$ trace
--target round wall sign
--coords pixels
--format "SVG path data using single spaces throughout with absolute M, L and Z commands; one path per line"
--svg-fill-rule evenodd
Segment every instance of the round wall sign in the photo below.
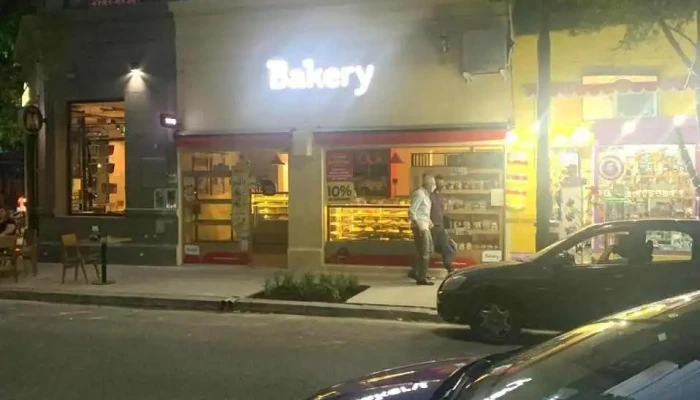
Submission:
M 623 175 L 625 167 L 623 162 L 618 156 L 612 155 L 605 155 L 600 159 L 598 167 L 598 171 L 601 177 L 604 179 L 612 181 L 619 179 Z
M 36 105 L 30 105 L 23 108 L 21 114 L 21 125 L 24 130 L 28 133 L 32 134 L 36 134 L 40 131 L 44 124 L 44 120 L 43 115 L 41 111 Z

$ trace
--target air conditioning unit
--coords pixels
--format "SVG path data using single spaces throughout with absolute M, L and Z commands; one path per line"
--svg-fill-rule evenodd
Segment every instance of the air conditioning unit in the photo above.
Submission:
M 503 21 L 486 28 L 476 29 L 465 32 L 462 37 L 462 60 L 461 71 L 465 78 L 483 74 L 492 74 L 501 73 L 509 65 L 509 51 L 510 43 L 509 30 L 507 22 Z

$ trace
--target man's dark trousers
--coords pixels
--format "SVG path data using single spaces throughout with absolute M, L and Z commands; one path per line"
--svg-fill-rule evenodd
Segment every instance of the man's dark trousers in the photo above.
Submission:
M 434 248 L 437 253 L 441 254 L 442 260 L 444 266 L 448 272 L 452 272 L 453 269 L 452 264 L 455 255 L 453 250 L 450 244 L 450 239 L 445 229 L 442 226 L 436 225 L 431 229 L 431 234 L 433 241 Z

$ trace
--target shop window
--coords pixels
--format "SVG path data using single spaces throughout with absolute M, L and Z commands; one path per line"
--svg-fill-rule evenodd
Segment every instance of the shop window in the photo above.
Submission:
M 657 115 L 658 99 L 656 92 L 642 92 L 638 93 L 619 93 L 603 94 L 595 96 L 583 96 L 583 114 L 584 120 L 592 121 L 601 119 L 622 118 L 652 117 Z M 628 81 L 638 83 L 655 82 L 659 79 L 655 76 L 584 76 L 582 84 L 588 85 L 612 84 L 619 81 Z
M 182 178 L 182 197 L 183 239 L 186 262 L 210 262 L 247 263 L 247 254 L 260 253 L 286 255 L 288 236 L 288 155 L 272 150 L 235 151 L 199 151 L 183 150 L 180 154 L 180 167 Z
M 689 261 L 692 259 L 693 239 L 688 233 L 673 231 L 647 231 L 645 240 L 648 248 L 653 249 L 653 261 L 655 264 L 659 263 L 663 264 L 668 261 Z
M 113 102 L 77 102 L 69 104 L 69 130 L 70 194 L 71 214 L 122 214 L 126 208 L 126 158 L 124 101 Z
M 563 252 L 561 256 L 573 265 L 582 266 L 587 266 L 601 264 L 626 264 L 633 248 L 630 237 L 629 232 L 625 230 L 611 231 L 591 237 L 585 239 Z
M 426 174 L 443 177 L 444 186 L 441 190 L 443 219 L 439 221 L 457 245 L 457 263 L 477 263 L 500 260 L 503 256 L 504 230 L 504 175 L 505 157 L 502 147 L 496 146 L 426 148 L 426 147 L 403 148 L 330 150 L 326 152 L 327 228 L 326 259 L 332 263 L 347 264 L 410 265 L 413 254 L 412 235 L 408 212 L 411 193 L 421 186 L 422 177 Z
M 630 219 L 653 218 L 663 218 L 686 219 L 695 217 L 695 193 L 676 145 L 626 145 L 622 146 L 601 147 L 598 157 L 599 162 L 607 162 L 613 167 L 607 173 L 612 176 L 602 176 L 600 168 L 596 168 L 599 178 L 599 199 L 596 211 L 598 222 Z M 691 145 L 688 150 L 693 163 L 695 163 L 695 148 Z

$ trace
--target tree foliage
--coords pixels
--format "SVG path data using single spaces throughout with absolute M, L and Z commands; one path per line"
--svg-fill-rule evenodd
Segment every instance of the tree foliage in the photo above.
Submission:
M 625 26 L 625 33 L 618 44 L 622 48 L 631 48 L 643 42 L 660 38 L 665 38 L 675 51 L 686 67 L 691 68 L 696 58 L 695 50 L 696 40 L 688 35 L 688 24 L 694 21 L 695 13 L 700 7 L 699 0 L 542 0 L 548 2 L 551 13 L 550 23 L 552 30 L 566 30 L 575 35 L 599 31 L 610 26 Z M 537 4 L 539 0 L 516 0 L 515 21 L 517 31 L 521 33 L 534 33 L 537 21 Z
M 22 78 L 20 67 L 14 62 L 14 54 L 15 44 L 22 16 L 33 11 L 32 1 L 26 0 L 6 0 L 0 2 L 0 148 L 7 150 L 17 148 L 22 145 L 23 134 L 18 124 L 17 112 L 20 106 L 24 82 Z

